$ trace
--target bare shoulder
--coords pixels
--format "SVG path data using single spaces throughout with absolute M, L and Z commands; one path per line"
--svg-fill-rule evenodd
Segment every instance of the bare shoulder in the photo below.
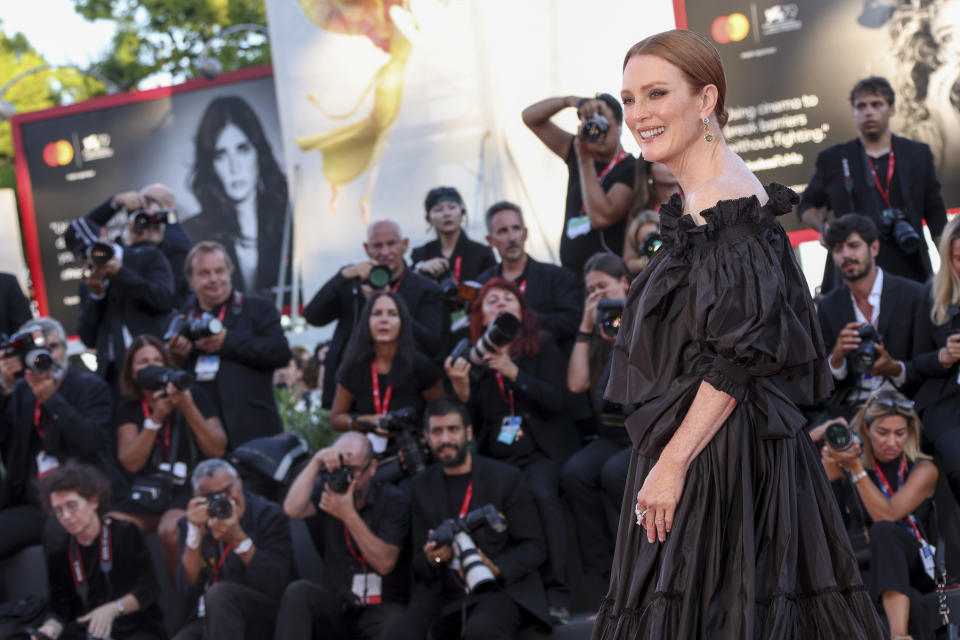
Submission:
M 765 203 L 768 197 L 762 185 L 753 174 L 748 171 L 747 172 L 715 177 L 702 184 L 693 192 L 685 195 L 685 209 L 700 225 L 704 222 L 700 213 L 714 206 L 721 201 L 756 196 L 761 205 Z

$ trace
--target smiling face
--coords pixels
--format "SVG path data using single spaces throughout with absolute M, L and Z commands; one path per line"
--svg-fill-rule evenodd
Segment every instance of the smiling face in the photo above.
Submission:
M 370 313 L 369 324 L 372 340 L 376 343 L 388 343 L 397 341 L 401 328 L 401 320 L 399 310 L 393 299 L 387 295 L 380 295 L 374 302 Z
M 889 122 L 895 111 L 894 106 L 890 105 L 882 95 L 866 91 L 858 94 L 855 98 L 853 104 L 853 110 L 855 125 L 862 136 L 870 140 L 877 140 L 889 130 Z
M 258 152 L 250 140 L 241 129 L 232 123 L 227 123 L 217 138 L 214 151 L 213 167 L 221 181 L 226 194 L 233 202 L 239 202 L 244 200 L 255 192 L 258 180 Z
M 481 303 L 481 309 L 483 316 L 483 325 L 487 326 L 501 314 L 506 312 L 516 316 L 519 320 L 523 320 L 520 302 L 516 295 L 511 291 L 494 287 L 487 292 Z
M 231 274 L 223 253 L 219 250 L 196 253 L 192 260 L 190 273 L 187 277 L 190 287 L 196 294 L 202 308 L 209 310 L 226 301 L 231 292 Z
M 874 458 L 881 462 L 888 462 L 897 458 L 903 453 L 909 431 L 907 418 L 899 414 L 892 414 L 875 419 L 869 426 L 868 434 L 873 451 Z
M 676 158 L 703 136 L 702 118 L 711 115 L 712 105 L 709 93 L 717 90 L 712 84 L 696 92 L 682 71 L 662 58 L 650 55 L 635 55 L 627 62 L 623 75 L 621 96 L 624 107 L 624 119 L 632 134 L 641 147 L 644 159 L 655 162 L 668 162 Z
M 461 205 L 451 200 L 444 200 L 434 205 L 429 211 L 427 217 L 428 221 L 438 233 L 451 233 L 461 227 L 464 211 Z

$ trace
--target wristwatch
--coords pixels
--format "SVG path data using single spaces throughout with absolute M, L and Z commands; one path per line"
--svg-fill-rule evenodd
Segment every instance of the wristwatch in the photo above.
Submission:
M 245 539 L 234 548 L 234 552 L 238 555 L 241 555 L 248 552 L 253 546 L 253 541 L 249 537 Z
M 125 609 L 122 603 L 122 599 L 115 600 L 115 604 L 120 616 L 124 615 L 125 611 Z
M 852 484 L 857 484 L 861 480 L 867 476 L 867 472 L 864 470 L 859 471 L 861 472 L 851 475 L 850 479 Z

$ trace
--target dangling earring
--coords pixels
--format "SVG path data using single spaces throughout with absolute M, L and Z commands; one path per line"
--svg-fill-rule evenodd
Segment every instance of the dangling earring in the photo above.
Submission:
M 704 130 L 705 134 L 704 138 L 707 143 L 713 142 L 714 136 L 710 133 L 709 128 L 709 120 L 706 116 L 703 119 Z

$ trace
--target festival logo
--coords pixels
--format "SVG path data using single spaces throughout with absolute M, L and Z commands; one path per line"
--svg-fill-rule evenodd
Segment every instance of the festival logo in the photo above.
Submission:
M 70 142 L 62 139 L 46 144 L 44 147 L 42 156 L 45 163 L 50 167 L 66 166 L 72 162 L 74 158 L 74 149 Z
M 750 28 L 750 23 L 746 16 L 741 13 L 733 13 L 729 15 L 717 17 L 713 22 L 711 28 L 711 36 L 718 44 L 725 44 L 742 41 L 749 34 Z
M 798 19 L 799 13 L 799 8 L 797 4 L 780 4 L 764 9 L 763 13 L 764 21 L 760 26 L 761 33 L 765 36 L 797 30 L 802 27 L 802 22 Z

